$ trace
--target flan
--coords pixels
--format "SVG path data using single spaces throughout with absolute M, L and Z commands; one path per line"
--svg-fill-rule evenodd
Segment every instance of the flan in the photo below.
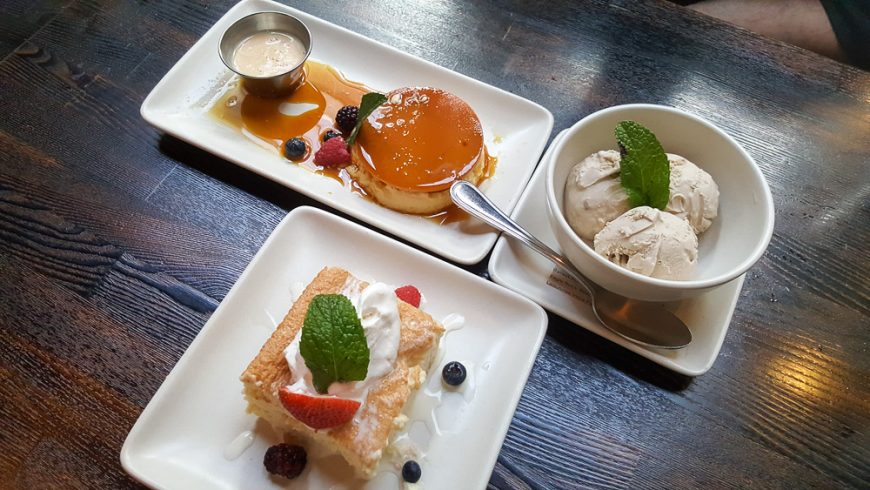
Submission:
M 401 414 L 404 406 L 414 392 L 422 385 L 444 328 L 427 313 L 403 301 L 397 301 L 400 324 L 399 342 L 394 367 L 370 388 L 351 422 L 330 429 L 314 430 L 295 418 L 282 405 L 278 393 L 281 388 L 291 384 L 293 376 L 284 351 L 301 330 L 310 303 L 315 296 L 323 294 L 342 294 L 353 296 L 360 294 L 368 285 L 341 268 L 328 267 L 321 270 L 296 301 L 281 323 L 240 377 L 244 385 L 244 396 L 248 403 L 248 410 L 271 424 L 277 432 L 290 433 L 327 452 L 341 455 L 361 478 L 370 478 L 374 476 L 379 462 L 387 447 L 390 434 L 406 419 Z
M 487 158 L 480 121 L 473 109 L 462 98 L 441 89 L 425 87 L 404 87 L 387 94 L 387 101 L 376 109 L 364 122 L 357 139 L 351 150 L 352 163 L 347 170 L 374 200 L 386 207 L 406 213 L 429 214 L 443 210 L 451 204 L 449 189 L 453 182 L 461 178 L 478 185 L 486 173 Z

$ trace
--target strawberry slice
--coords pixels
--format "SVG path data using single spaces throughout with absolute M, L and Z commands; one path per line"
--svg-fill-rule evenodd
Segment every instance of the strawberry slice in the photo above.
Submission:
M 417 308 L 419 308 L 421 301 L 421 293 L 415 286 L 411 285 L 408 285 L 397 288 L 395 291 L 396 296 L 401 300 Z
M 325 429 L 340 426 L 350 421 L 361 405 L 359 401 L 344 399 L 332 396 L 313 396 L 291 392 L 288 386 L 279 389 L 279 397 L 282 404 L 295 418 L 314 429 Z

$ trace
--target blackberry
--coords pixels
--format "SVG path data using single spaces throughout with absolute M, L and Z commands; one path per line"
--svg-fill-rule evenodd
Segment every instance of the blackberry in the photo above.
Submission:
M 347 105 L 338 110 L 335 119 L 336 124 L 341 131 L 346 134 L 350 134 L 357 123 L 359 109 L 357 106 Z
M 340 136 L 340 133 L 337 132 L 332 130 L 328 130 L 323 134 L 322 139 L 322 141 L 325 142 L 335 137 Z
M 266 452 L 264 458 L 264 464 L 266 468 L 270 473 L 279 475 L 289 479 L 297 478 L 302 472 L 307 462 L 307 455 L 305 449 L 297 445 L 283 444 L 279 444 L 270 447 Z
M 405 481 L 411 483 L 416 483 L 421 477 L 421 468 L 417 462 L 413 460 L 408 460 L 410 461 L 405 462 L 402 468 L 402 476 Z
M 457 386 L 463 383 L 466 378 L 466 369 L 464 365 L 456 361 L 452 361 L 447 363 L 442 370 L 442 378 L 445 383 L 451 386 Z
M 299 159 L 303 157 L 307 152 L 307 145 L 303 139 L 299 138 L 292 138 L 285 143 L 285 156 L 290 159 Z

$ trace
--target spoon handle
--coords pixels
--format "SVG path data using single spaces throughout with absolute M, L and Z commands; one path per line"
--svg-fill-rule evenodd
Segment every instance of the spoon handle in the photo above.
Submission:
M 453 202 L 460 208 L 497 229 L 518 240 L 556 264 L 581 284 L 591 296 L 595 295 L 592 287 L 585 278 L 575 271 L 572 265 L 568 263 L 563 257 L 548 246 L 533 236 L 511 219 L 493 203 L 475 186 L 467 181 L 457 180 L 452 184 L 450 192 Z

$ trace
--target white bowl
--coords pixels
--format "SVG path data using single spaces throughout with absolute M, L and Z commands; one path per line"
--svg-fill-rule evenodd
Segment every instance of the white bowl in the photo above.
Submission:
M 650 301 L 672 301 L 690 297 L 725 283 L 743 274 L 761 257 L 771 238 L 774 224 L 774 209 L 769 188 L 761 172 L 749 154 L 727 134 L 701 118 L 671 107 L 647 104 L 629 104 L 604 109 L 589 115 L 575 124 L 557 145 L 547 170 L 546 187 L 550 223 L 564 255 L 587 277 L 604 288 L 627 297 Z M 563 211 L 563 196 L 566 179 L 572 167 L 590 154 L 600 150 L 618 149 L 614 133 L 615 126 L 622 120 L 633 120 L 650 129 L 658 138 L 666 152 L 681 155 L 709 173 L 718 185 L 720 192 L 718 216 L 709 229 L 699 236 L 699 257 L 695 278 L 688 280 L 667 280 L 648 277 L 628 270 L 610 262 L 594 251 L 592 244 L 581 239 L 569 226 Z

